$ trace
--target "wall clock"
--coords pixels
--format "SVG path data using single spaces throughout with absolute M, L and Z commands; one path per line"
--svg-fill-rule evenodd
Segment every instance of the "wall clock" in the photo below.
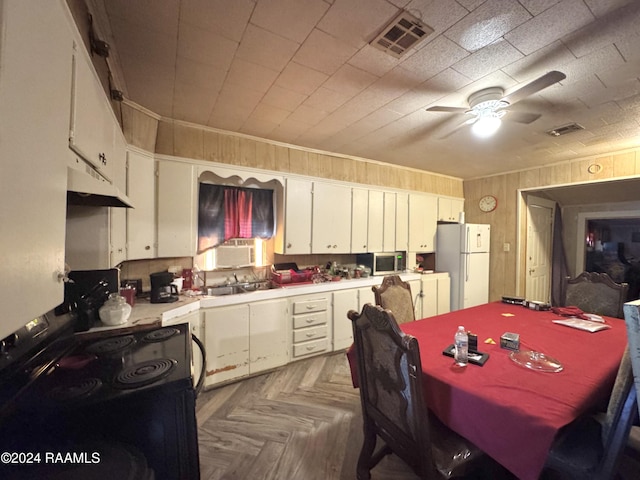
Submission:
M 481 211 L 486 212 L 490 212 L 496 209 L 497 205 L 497 198 L 492 195 L 487 195 L 482 197 L 479 201 L 479 207 Z

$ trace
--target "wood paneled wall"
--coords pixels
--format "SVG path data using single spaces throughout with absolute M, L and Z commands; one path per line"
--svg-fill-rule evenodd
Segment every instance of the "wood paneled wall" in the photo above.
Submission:
M 382 187 L 418 191 L 463 198 L 463 187 L 461 179 L 409 168 L 400 167 L 371 160 L 354 158 L 277 144 L 265 140 L 225 133 L 208 128 L 162 119 L 157 121 L 157 133 L 155 147 L 150 150 L 156 153 L 194 159 L 310 176 Z M 137 125 L 125 122 L 126 137 L 132 144 L 145 148 L 140 144 L 147 142 L 138 138 L 138 134 L 135 130 L 137 126 L 143 127 L 142 136 L 148 139 L 148 126 L 138 119 Z
M 600 180 L 640 175 L 640 149 L 595 157 L 592 157 L 516 172 L 464 181 L 465 214 L 467 223 L 486 223 L 491 224 L 490 300 L 499 300 L 502 295 L 524 295 L 525 278 L 526 212 L 524 202 L 518 194 L 518 189 L 589 182 L 596 182 Z M 485 195 L 495 195 L 498 199 L 498 207 L 492 212 L 483 214 L 478 207 L 478 200 Z M 587 168 L 595 163 L 603 167 L 598 173 L 590 174 Z M 504 252 L 504 244 L 509 244 L 510 251 Z M 520 273 L 518 278 L 517 268 L 518 262 L 520 266 Z M 520 288 L 516 291 L 517 280 Z M 518 256 L 518 250 L 523 253 Z

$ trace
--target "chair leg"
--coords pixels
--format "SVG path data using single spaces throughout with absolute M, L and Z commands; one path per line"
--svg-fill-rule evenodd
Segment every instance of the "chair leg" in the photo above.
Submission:
M 377 441 L 377 436 L 375 430 L 371 425 L 369 420 L 365 417 L 363 426 L 364 436 L 362 448 L 358 459 L 357 468 L 357 480 L 371 480 L 371 475 L 370 471 L 373 466 L 372 463 L 372 457 Z

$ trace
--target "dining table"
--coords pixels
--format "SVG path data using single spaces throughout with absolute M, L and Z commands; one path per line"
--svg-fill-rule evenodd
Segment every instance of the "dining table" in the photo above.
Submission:
M 603 323 L 610 327 L 593 333 L 554 323 L 562 317 L 550 310 L 535 310 L 525 306 L 497 301 L 398 325 L 402 330 L 418 340 L 423 374 L 423 386 L 427 407 L 447 426 L 473 443 L 521 480 L 534 480 L 539 478 L 556 434 L 562 428 L 581 416 L 606 407 L 628 339 L 624 319 L 603 317 Z M 478 352 L 489 354 L 484 365 L 468 364 L 462 368 L 453 359 L 442 352 L 453 343 L 454 334 L 460 325 L 478 337 Z M 562 368 L 558 371 L 544 371 L 513 360 L 513 350 L 501 347 L 500 338 L 505 332 L 519 335 L 519 352 L 533 351 L 558 361 Z M 357 388 L 357 368 L 354 347 L 347 351 L 353 382 Z

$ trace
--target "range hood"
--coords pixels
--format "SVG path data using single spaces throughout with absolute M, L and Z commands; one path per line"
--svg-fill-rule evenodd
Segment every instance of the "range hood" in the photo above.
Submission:
M 77 166 L 81 168 L 68 167 L 67 188 L 67 204 L 72 205 L 118 207 L 133 208 L 129 198 L 110 182 L 103 177 L 94 169 L 87 164 Z

